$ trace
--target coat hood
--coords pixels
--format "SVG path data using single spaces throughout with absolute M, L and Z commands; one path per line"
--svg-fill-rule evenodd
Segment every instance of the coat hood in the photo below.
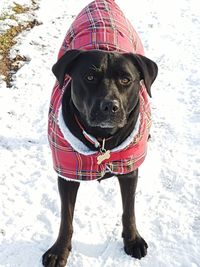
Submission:
M 130 52 L 140 54 L 144 54 L 143 46 L 139 37 L 137 33 L 129 21 L 124 15 L 114 0 L 96 0 L 87 5 L 78 15 L 73 22 L 66 35 L 58 56 L 60 58 L 66 51 L 71 49 L 90 50 L 95 49 L 107 51 Z

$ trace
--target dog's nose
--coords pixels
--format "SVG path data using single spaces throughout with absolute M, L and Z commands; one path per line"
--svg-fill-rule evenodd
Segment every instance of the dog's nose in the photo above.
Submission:
M 119 109 L 119 104 L 118 100 L 102 100 L 100 104 L 100 109 L 102 112 L 107 114 L 112 113 L 116 113 Z

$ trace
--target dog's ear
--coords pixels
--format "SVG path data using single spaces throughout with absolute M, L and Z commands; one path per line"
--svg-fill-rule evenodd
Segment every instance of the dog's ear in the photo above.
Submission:
M 155 79 L 156 79 L 158 72 L 158 68 L 157 64 L 153 61 L 144 56 L 136 54 L 129 53 L 128 55 L 131 59 L 133 63 L 136 67 L 138 70 L 140 74 L 140 78 L 141 80 L 143 79 L 148 93 L 151 98 L 151 86 Z
M 69 50 L 53 65 L 52 70 L 52 71 L 56 77 L 59 83 L 60 87 L 62 87 L 64 82 L 64 79 L 66 74 L 70 75 L 70 71 L 73 66 L 73 65 L 75 62 L 75 61 L 82 52 L 79 50 Z

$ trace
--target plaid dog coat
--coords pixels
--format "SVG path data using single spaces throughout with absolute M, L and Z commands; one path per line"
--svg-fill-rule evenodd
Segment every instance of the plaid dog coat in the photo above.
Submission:
M 53 162 L 54 168 L 58 175 L 68 180 L 79 181 L 96 180 L 102 178 L 107 171 L 113 174 L 125 174 L 131 172 L 139 167 L 146 157 L 147 143 L 151 121 L 150 111 L 147 93 L 145 86 L 141 82 L 140 95 L 140 112 L 137 124 L 134 130 L 127 139 L 122 144 L 110 151 L 110 157 L 99 163 L 98 159 L 101 154 L 101 151 L 91 151 L 79 140 L 72 134 L 65 124 L 62 115 L 61 109 L 62 97 L 70 82 L 70 78 L 66 76 L 63 88 L 60 89 L 57 81 L 53 89 L 50 106 L 48 125 L 48 136 L 50 145 L 52 152 Z M 58 59 L 68 50 L 73 49 L 90 50 L 95 49 L 107 51 L 130 52 L 143 55 L 144 53 L 141 41 L 130 23 L 113 0 L 96 0 L 86 6 L 76 18 L 69 29 L 59 52 Z

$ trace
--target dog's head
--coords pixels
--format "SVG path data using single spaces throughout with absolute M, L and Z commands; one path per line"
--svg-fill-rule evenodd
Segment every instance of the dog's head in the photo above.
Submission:
M 109 52 L 97 50 L 86 51 L 74 50 L 69 50 L 63 55 L 53 67 L 53 72 L 57 78 L 61 88 L 66 74 L 72 78 L 71 87 L 71 95 L 73 103 L 83 119 L 84 119 L 90 127 L 113 128 L 122 128 L 127 122 L 128 116 L 138 103 L 139 97 L 140 81 L 144 80 L 149 96 L 151 96 L 151 86 L 155 79 L 156 78 L 158 69 L 156 63 L 149 59 L 143 56 L 130 53 Z

